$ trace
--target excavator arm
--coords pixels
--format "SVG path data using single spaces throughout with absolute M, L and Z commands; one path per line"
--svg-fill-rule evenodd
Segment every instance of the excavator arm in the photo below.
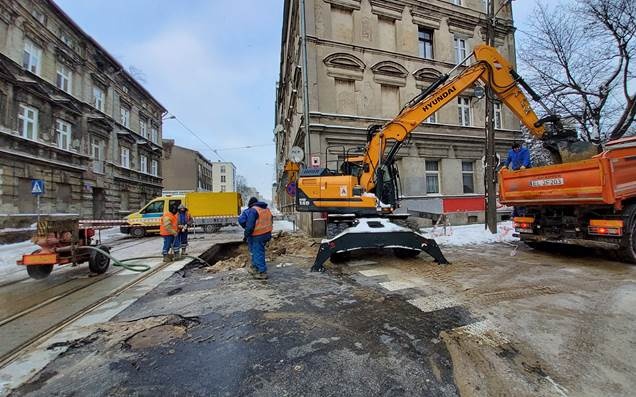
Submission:
M 485 45 L 479 45 L 474 50 L 473 54 L 477 61 L 453 78 L 449 80 L 448 74 L 444 75 L 427 90 L 413 100 L 391 121 L 386 124 L 377 132 L 373 136 L 367 146 L 364 171 L 360 179 L 360 185 L 367 191 L 373 191 L 376 183 L 377 170 L 380 164 L 387 161 L 384 157 L 388 145 L 392 140 L 398 144 L 404 141 L 416 127 L 466 90 L 472 87 L 476 81 L 481 80 L 484 84 L 489 86 L 496 95 L 521 121 L 537 139 L 541 139 L 545 134 L 544 126 L 532 108 L 526 96 L 521 90 L 518 83 L 520 78 L 509 63 L 495 48 Z M 393 154 L 398 150 L 391 150 Z

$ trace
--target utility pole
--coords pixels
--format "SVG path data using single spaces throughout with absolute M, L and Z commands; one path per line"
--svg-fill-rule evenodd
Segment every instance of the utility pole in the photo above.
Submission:
M 485 216 L 487 227 L 491 233 L 495 234 L 497 231 L 497 225 L 496 202 L 497 196 L 495 179 L 496 177 L 496 157 L 495 144 L 493 92 L 488 84 L 486 87 L 486 112 L 485 116 L 486 124 L 486 168 L 485 172 L 486 212 Z M 487 31 L 487 35 L 486 39 L 488 45 L 495 47 L 495 33 L 494 29 L 495 15 L 495 0 L 489 0 L 488 4 Z
M 308 165 L 311 160 L 311 149 L 309 131 L 309 99 L 308 76 L 308 66 L 307 43 L 307 34 L 305 8 L 305 0 L 300 0 L 300 22 L 302 45 L 302 65 L 303 91 L 303 121 L 305 140 L 304 154 L 305 164 Z

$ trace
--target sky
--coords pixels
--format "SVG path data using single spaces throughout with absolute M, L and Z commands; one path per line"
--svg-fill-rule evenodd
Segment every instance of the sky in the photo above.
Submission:
M 124 66 L 133 67 L 142 72 L 144 86 L 161 104 L 184 125 L 173 119 L 165 120 L 163 126 L 164 138 L 176 139 L 176 144 L 197 150 L 212 161 L 232 161 L 237 167 L 237 173 L 246 177 L 249 186 L 253 186 L 266 198 L 271 198 L 271 188 L 275 173 L 275 148 L 273 144 L 275 85 L 278 80 L 283 0 L 196 0 L 180 1 L 158 0 L 55 0 L 60 7 Z M 537 0 L 514 0 L 513 5 L 515 24 L 523 31 Z M 205 144 L 195 137 L 188 129 L 203 139 Z M 210 149 L 218 149 L 218 156 Z

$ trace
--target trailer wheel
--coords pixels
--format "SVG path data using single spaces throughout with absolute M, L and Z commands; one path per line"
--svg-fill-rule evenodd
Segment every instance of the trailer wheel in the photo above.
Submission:
M 142 227 L 132 227 L 130 230 L 130 235 L 135 238 L 141 238 L 145 236 L 146 234 L 146 232 L 144 228 Z
M 221 228 L 217 225 L 209 224 L 203 227 L 205 233 L 215 233 L 219 231 L 220 229 Z
M 94 273 L 98 274 L 102 274 L 106 272 L 109 266 L 110 261 L 109 257 L 95 250 L 91 250 L 89 261 L 89 270 Z M 105 246 L 101 245 L 96 247 L 104 252 L 109 252 L 109 248 Z
M 52 271 L 54 265 L 27 265 L 27 272 L 30 277 L 38 280 L 47 278 Z
M 627 226 L 627 232 L 624 237 L 623 246 L 619 254 L 622 260 L 633 263 L 636 263 L 636 205 L 631 205 L 633 206 L 628 207 L 625 212 L 626 216 L 625 223 Z
M 393 252 L 396 257 L 401 259 L 405 259 L 414 258 L 419 255 L 421 251 L 414 250 L 401 248 L 393 248 Z

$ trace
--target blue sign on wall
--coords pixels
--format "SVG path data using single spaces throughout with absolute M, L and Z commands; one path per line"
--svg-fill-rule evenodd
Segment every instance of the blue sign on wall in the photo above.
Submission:
M 33 179 L 31 182 L 32 189 L 31 190 L 32 194 L 36 196 L 44 193 L 44 180 L 38 179 Z

